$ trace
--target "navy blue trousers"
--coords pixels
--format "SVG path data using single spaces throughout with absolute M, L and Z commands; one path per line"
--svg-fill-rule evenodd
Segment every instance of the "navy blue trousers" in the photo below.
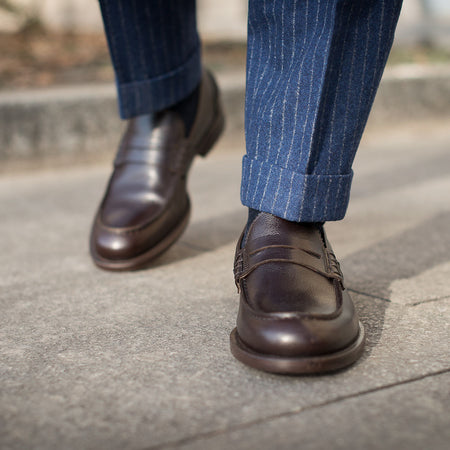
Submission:
M 246 153 L 243 159 L 241 198 L 243 205 L 293 221 L 329 221 L 343 218 L 347 209 L 353 172 L 351 168 L 382 74 L 392 43 L 402 0 L 249 0 L 245 117 Z M 201 75 L 200 43 L 196 27 L 195 0 L 100 0 L 104 23 L 117 81 L 120 115 L 127 118 L 164 109 L 184 98 L 198 85 Z

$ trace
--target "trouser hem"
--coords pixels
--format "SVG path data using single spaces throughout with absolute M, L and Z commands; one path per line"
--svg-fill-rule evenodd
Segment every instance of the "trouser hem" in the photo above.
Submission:
M 341 220 L 344 216 L 348 206 L 353 172 L 345 174 L 306 174 L 297 172 L 256 159 L 251 159 L 246 155 L 243 159 L 242 181 L 241 188 L 241 202 L 247 207 L 266 212 L 287 220 L 297 222 L 320 222 Z
M 120 115 L 122 119 L 127 119 L 135 116 L 157 112 L 169 107 L 175 104 L 187 96 L 194 90 L 201 80 L 201 51 L 199 45 L 188 59 L 181 65 L 167 73 L 148 79 L 126 83 L 118 83 L 117 85 L 119 108 Z

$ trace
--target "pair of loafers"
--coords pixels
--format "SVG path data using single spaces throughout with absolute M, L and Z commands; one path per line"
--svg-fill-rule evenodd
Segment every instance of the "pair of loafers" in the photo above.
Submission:
M 322 373 L 337 370 L 352 364 L 361 355 L 364 345 L 364 333 L 347 290 L 344 286 L 342 273 L 321 226 L 317 224 L 302 224 L 289 222 L 262 211 L 255 219 L 237 245 L 234 268 L 235 280 L 240 296 L 240 304 L 236 328 L 231 332 L 230 342 L 233 355 L 245 364 L 267 372 L 290 374 Z M 186 184 L 188 172 L 195 155 L 205 156 L 220 136 L 224 126 L 224 119 L 218 88 L 212 75 L 205 71 L 200 85 L 197 113 L 190 131 L 186 133 L 184 122 L 176 112 L 169 110 L 150 116 L 141 116 L 130 119 L 114 163 L 114 170 L 94 220 L 90 241 L 90 249 L 93 260 L 99 267 L 109 270 L 135 270 L 146 266 L 175 242 L 183 232 L 189 220 L 190 202 Z

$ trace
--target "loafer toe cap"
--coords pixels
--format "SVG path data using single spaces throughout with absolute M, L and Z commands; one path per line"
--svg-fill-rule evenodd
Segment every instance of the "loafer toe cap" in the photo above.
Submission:
M 101 258 L 109 260 L 121 260 L 130 258 L 138 255 L 141 247 L 136 242 L 136 235 L 130 232 L 130 233 L 115 231 L 99 225 L 93 231 L 91 239 L 91 250 Z
M 283 357 L 305 357 L 329 354 L 345 348 L 358 338 L 360 330 L 358 318 L 354 311 L 350 298 L 344 300 L 345 306 L 339 313 L 333 316 L 319 316 L 291 313 L 271 313 L 265 314 L 253 311 L 249 305 L 241 302 L 237 323 L 237 332 L 243 344 L 258 353 Z

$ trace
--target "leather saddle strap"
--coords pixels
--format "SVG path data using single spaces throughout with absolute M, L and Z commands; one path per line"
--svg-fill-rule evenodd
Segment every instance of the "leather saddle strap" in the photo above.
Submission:
M 288 263 L 297 265 L 312 271 L 324 277 L 333 280 L 337 280 L 343 287 L 343 276 L 339 268 L 339 264 L 333 254 L 326 249 L 326 260 L 325 262 L 320 254 L 299 248 L 285 245 L 270 245 L 251 252 L 247 255 L 245 252 L 241 251 L 237 253 L 234 270 L 235 276 L 235 282 L 239 291 L 239 283 L 259 267 L 265 264 L 272 263 Z

